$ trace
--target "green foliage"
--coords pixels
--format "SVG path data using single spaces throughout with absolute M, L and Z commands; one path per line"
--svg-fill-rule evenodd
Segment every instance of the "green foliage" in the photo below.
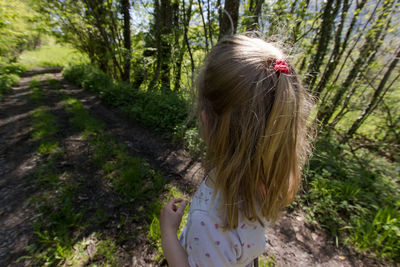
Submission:
M 87 65 L 79 65 L 66 68 L 63 72 L 66 79 L 79 85 L 88 90 L 98 93 L 100 97 L 106 104 L 120 108 L 128 117 L 156 130 L 168 132 L 172 134 L 176 125 L 184 123 L 187 116 L 188 105 L 182 97 L 174 93 L 163 93 L 159 91 L 140 91 L 135 89 L 124 83 L 115 83 L 110 77 L 99 70 Z
M 20 76 L 26 71 L 26 68 L 22 65 L 18 63 L 7 63 L 4 62 L 0 63 L 0 74 L 14 74 Z
M 50 24 L 54 25 L 53 34 L 57 36 L 59 40 L 70 44 L 80 51 L 86 52 L 89 57 L 91 62 L 102 67 L 103 70 L 117 78 L 122 76 L 122 69 L 126 60 L 130 60 L 130 54 L 124 46 L 121 38 L 123 36 L 123 20 L 121 20 L 122 11 L 120 1 L 111 0 L 106 2 L 97 2 L 97 3 L 78 0 L 65 0 L 46 1 L 36 0 L 35 8 Z
M 67 251 L 71 249 L 76 241 L 72 237 L 74 231 L 76 234 L 77 226 L 81 228 L 83 227 L 82 222 L 83 215 L 81 212 L 77 212 L 73 206 L 72 199 L 76 193 L 73 191 L 76 190 L 75 185 L 70 186 L 62 185 L 61 189 L 52 200 L 52 203 L 48 203 L 48 206 L 44 205 L 39 208 L 43 211 L 41 216 L 46 216 L 46 218 L 38 218 L 34 226 L 35 232 L 39 239 L 39 243 L 44 243 L 48 250 L 46 251 L 47 257 L 54 258 L 57 262 L 61 259 L 66 257 Z M 61 186 L 60 182 L 57 186 Z
M 19 0 L 10 1 L 4 0 L 0 0 L 0 60 L 3 56 L 14 60 L 18 54 L 25 49 L 34 47 L 39 40 L 40 36 L 39 31 L 45 28 L 42 21 L 38 20 L 38 14 L 32 10 L 27 1 Z
M 64 67 L 68 65 L 84 63 L 88 61 L 87 57 L 83 54 L 77 50 L 67 46 L 62 46 L 53 44 L 51 45 L 42 46 L 39 48 L 34 50 L 28 51 L 24 51 L 19 57 L 18 62 L 23 65 L 26 69 L 30 69 L 34 67 Z
M 13 85 L 14 86 L 19 80 L 19 76 L 23 74 L 25 70 L 25 68 L 18 64 L 13 63 L 9 63 L 3 62 L 0 59 L 0 102 L 4 97 L 4 95 L 10 91 Z
M 14 85 L 19 81 L 19 77 L 17 75 L 13 74 L 0 74 L 0 99 L 1 101 L 4 97 L 4 95 L 10 91 L 13 85 Z
M 184 122 L 187 116 L 187 106 L 183 99 L 174 93 L 167 93 L 155 92 L 149 91 L 151 92 L 139 92 L 135 103 L 130 106 L 123 107 L 122 110 L 126 112 L 129 117 L 133 119 L 141 122 L 146 126 L 151 127 L 155 127 L 156 130 L 160 130 L 172 133 L 172 132 L 176 125 Z
M 270 255 L 266 257 L 263 255 L 262 254 L 259 258 L 259 266 L 264 267 L 275 267 L 276 265 L 275 261 L 275 257 L 273 254 L 272 256 Z
M 82 227 L 82 214 L 75 211 L 73 204 L 74 195 L 77 189 L 77 183 L 70 183 L 70 175 L 61 172 L 56 166 L 60 153 L 63 153 L 58 148 L 58 142 L 55 137 L 59 129 L 56 119 L 52 114 L 48 112 L 46 106 L 40 106 L 34 110 L 32 114 L 33 128 L 31 135 L 35 139 L 39 141 L 39 146 L 37 153 L 42 159 L 46 158 L 46 160 L 36 172 L 34 176 L 35 182 L 43 188 L 50 190 L 54 188 L 58 189 L 52 193 L 43 193 L 38 195 L 31 200 L 35 205 L 39 214 L 34 223 L 34 231 L 37 237 L 37 242 L 27 248 L 33 262 L 38 265 L 55 265 L 59 263 L 61 259 L 68 257 L 75 241 L 73 236 L 77 234 L 78 225 Z M 31 99 L 36 103 L 41 103 L 43 100 L 43 93 L 40 87 L 40 81 L 33 79 L 30 85 Z
M 341 241 L 346 244 L 352 244 L 361 251 L 370 251 L 385 259 L 396 260 L 400 259 L 400 210 L 400 188 L 398 184 L 398 168 L 392 164 L 381 160 L 361 150 L 354 155 L 346 151 L 351 150 L 345 145 L 339 145 L 327 137 L 322 137 L 317 141 L 315 154 L 310 163 L 309 169 L 306 174 L 307 180 L 303 195 L 297 200 L 310 221 L 327 229 L 336 237 L 337 242 Z
M 381 257 L 395 261 L 399 259 L 399 167 L 397 163 L 389 163 L 369 152 L 385 147 L 384 154 L 389 151 L 391 159 L 397 159 L 395 148 L 398 143 L 398 102 L 397 81 L 381 100 L 387 108 L 378 107 L 357 131 L 370 140 L 361 140 L 355 152 L 347 145 L 341 145 L 331 139 L 323 137 L 318 141 L 315 157 L 311 160 L 303 195 L 296 201 L 306 213 L 309 220 L 329 230 L 340 244 L 351 244 L 361 251 L 377 254 Z M 51 14 L 57 23 L 58 34 L 81 50 L 90 52 L 92 62 L 118 79 L 125 61 L 130 58 L 135 76 L 134 86 L 116 81 L 96 68 L 88 65 L 75 65 L 66 69 L 63 74 L 67 79 L 99 95 L 104 102 L 111 106 L 120 108 L 128 117 L 156 130 L 167 132 L 178 140 L 184 140 L 194 156 L 202 155 L 203 144 L 193 123 L 185 124 L 188 106 L 183 97 L 173 93 L 164 93 L 156 89 L 160 82 L 155 81 L 153 91 L 140 91 L 138 86 L 152 84 L 151 79 L 157 76 L 153 67 L 164 62 L 160 77 L 177 70 L 178 56 L 182 49 L 184 28 L 180 25 L 173 29 L 170 37 L 157 39 L 155 23 L 149 27 L 146 23 L 152 18 L 142 7 L 149 8 L 150 3 L 134 4 L 132 11 L 141 11 L 145 22 L 137 28 L 133 45 L 133 57 L 127 57 L 120 38 L 122 26 L 116 1 L 109 1 L 106 6 L 91 9 L 82 1 L 41 1 L 46 14 Z M 319 58 L 319 73 L 327 73 L 327 64 L 336 63 L 334 70 L 328 77 L 318 76 L 314 85 L 309 86 L 311 91 L 320 81 L 327 81 L 327 85 L 321 88 L 320 106 L 329 106 L 334 96 L 349 73 L 355 75 L 354 85 L 347 87 L 342 97 L 350 100 L 346 105 L 339 101 L 331 110 L 336 110 L 333 117 L 340 114 L 339 109 L 343 106 L 343 117 L 334 128 L 343 133 L 351 126 L 369 101 L 380 79 L 389 54 L 398 37 L 398 26 L 393 24 L 391 7 L 382 11 L 382 5 L 387 5 L 388 1 L 376 2 L 377 13 L 372 15 L 373 6 L 357 7 L 356 12 L 346 14 L 344 30 L 340 33 L 340 12 L 344 12 L 346 6 L 341 1 L 336 3 L 339 11 L 330 30 L 324 31 L 323 14 L 326 4 L 309 5 L 309 1 L 280 1 L 264 2 L 259 25 L 268 25 L 268 30 L 260 28 L 260 35 L 279 34 L 278 41 L 295 45 L 302 57 L 297 60 L 301 72 L 305 74 L 315 66 L 310 63 L 314 57 Z M 69 99 L 64 103 L 71 116 L 70 122 L 76 130 L 84 132 L 83 137 L 90 142 L 90 162 L 102 171 L 109 186 L 120 195 L 122 202 L 138 201 L 145 202 L 146 197 L 157 199 L 148 210 L 149 235 L 159 249 L 160 236 L 158 216 L 162 201 L 156 195 L 162 189 L 165 182 L 157 172 L 151 171 L 144 161 L 129 156 L 124 148 L 104 132 L 104 126 L 87 112 L 79 101 Z M 13 10 L 14 1 L 4 15 L 0 9 L 0 51 L 7 51 L 9 57 L 15 57 L 31 38 L 31 30 L 22 17 L 30 17 L 24 5 L 20 15 Z M 181 84 L 191 84 L 191 62 L 197 67 L 205 55 L 205 43 L 197 7 L 187 32 L 194 60 L 189 59 L 187 51 L 183 52 L 182 65 Z M 65 66 L 68 56 L 49 61 L 48 56 L 58 55 L 60 50 L 44 48 L 39 51 L 25 52 L 21 58 L 26 66 Z M 375 48 L 363 60 L 367 66 L 351 71 L 360 53 L 363 40 L 374 37 L 382 27 L 386 27 L 381 40 L 370 42 Z M 214 37 L 218 36 L 217 10 L 215 2 L 211 1 L 211 16 L 206 23 Z M 172 48 L 171 60 L 157 59 L 157 42 L 163 42 Z M 255 1 L 244 1 L 242 7 L 243 14 L 241 24 L 244 29 L 253 15 L 248 6 Z M 57 172 L 51 169 L 42 171 L 41 180 L 58 181 Z M 16 76 L 0 76 L 0 86 L 10 88 Z M 318 46 L 323 36 L 330 36 L 329 46 L 322 53 Z M 41 102 L 40 89 L 32 89 L 32 99 Z M 38 149 L 50 155 L 54 149 L 50 143 Z M 353 18 L 355 25 L 346 44 L 344 39 Z M 272 257 L 261 265 L 273 266 L 275 261 Z M 333 52 L 334 42 L 340 44 L 342 51 Z M 6 40 L 11 40 L 12 48 L 8 50 Z M 114 252 L 113 242 L 105 246 Z M 345 55 L 352 55 L 351 60 L 344 61 Z M 380 19 L 376 19 L 383 11 L 387 14 Z M 68 255 L 60 246 L 60 255 Z M 100 209 L 95 217 L 103 217 Z M 370 151 L 358 147 L 369 146 Z M 371 146 L 371 141 L 380 140 Z M 178 25 L 182 21 L 177 15 Z M 334 41 L 334 35 L 341 37 Z M 166 88 L 170 85 L 163 81 Z M 51 133 L 51 129 L 43 130 Z
M 397 203 L 397 208 L 392 206 L 387 206 L 380 208 L 376 211 L 372 221 L 366 221 L 361 218 L 357 219 L 355 223 L 356 227 L 348 229 L 352 234 L 358 248 L 365 250 L 372 248 L 383 258 L 392 258 L 397 259 L 399 258 L 400 244 L 400 213 L 399 211 L 400 203 Z
M 98 70 L 91 65 L 87 64 L 88 65 L 83 64 L 81 65 L 76 65 L 70 66 L 64 69 L 63 71 L 63 75 L 66 80 L 75 83 L 81 86 L 83 82 L 86 78 L 91 72 L 96 72 L 94 71 Z
M 174 140 L 183 140 L 185 144 L 185 145 L 189 152 L 193 157 L 200 158 L 205 155 L 205 145 L 203 140 L 200 135 L 199 130 L 195 127 L 190 127 L 190 122 L 189 124 L 185 124 L 177 125 L 174 130 L 174 137 L 173 135 Z

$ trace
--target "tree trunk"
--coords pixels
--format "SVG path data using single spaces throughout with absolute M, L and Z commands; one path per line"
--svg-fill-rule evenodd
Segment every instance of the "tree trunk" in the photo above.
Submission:
M 372 112 L 376 107 L 382 99 L 384 94 L 386 93 L 389 87 L 385 87 L 385 86 L 389 79 L 392 72 L 395 68 L 400 58 L 400 47 L 398 47 L 396 55 L 392 60 L 383 77 L 371 98 L 369 103 L 365 109 L 363 110 L 361 114 L 352 125 L 345 136 L 341 143 L 347 142 L 348 139 L 352 137 L 365 120 Z
M 84 2 L 87 8 L 89 13 L 94 19 L 94 26 L 96 27 L 102 38 L 102 39 L 98 45 L 104 47 L 99 47 L 100 51 L 104 51 L 104 55 L 99 54 L 100 59 L 102 62 L 101 64 L 103 68 L 107 69 L 107 73 L 111 74 L 117 79 L 118 75 L 115 70 L 111 73 L 108 66 L 107 58 L 111 58 L 112 62 L 112 67 L 118 69 L 119 75 L 123 72 L 119 61 L 117 60 L 115 52 L 116 48 L 114 44 L 116 40 L 112 40 L 114 36 L 110 36 L 110 35 L 107 31 L 107 19 L 111 16 L 115 15 L 103 5 L 103 1 L 99 0 L 85 0 Z
M 387 0 L 384 3 L 381 14 L 379 16 L 372 27 L 366 35 L 365 40 L 363 45 L 360 49 L 359 55 L 352 68 L 349 72 L 344 82 L 340 85 L 335 94 L 332 100 L 327 104 L 321 107 L 317 114 L 317 119 L 322 122 L 322 126 L 326 125 L 336 110 L 342 98 L 346 92 L 355 81 L 359 79 L 360 73 L 368 60 L 371 53 L 375 53 L 376 49 L 380 46 L 379 41 L 381 37 L 382 32 L 387 28 L 388 22 L 387 20 L 389 12 L 388 11 L 391 7 L 391 2 Z M 390 16 L 389 21 L 390 23 Z
M 328 0 L 325 6 L 324 12 L 322 18 L 321 27 L 319 33 L 319 38 L 317 42 L 317 51 L 313 57 L 308 69 L 306 77 L 304 82 L 309 88 L 312 92 L 312 88 L 317 78 L 319 71 L 327 52 L 332 31 L 334 24 L 334 20 L 339 9 L 341 0 Z
M 205 40 L 206 50 L 207 54 L 209 50 L 209 46 L 208 37 L 207 28 L 203 12 L 202 3 L 202 1 L 200 0 L 198 0 L 199 9 L 202 20 L 204 32 Z
M 333 78 L 332 84 L 336 84 L 336 83 L 341 75 L 342 71 L 347 64 L 347 61 L 353 53 L 354 49 L 357 47 L 359 47 L 358 43 L 359 41 L 362 37 L 361 33 L 354 42 L 351 48 L 347 51 L 347 55 L 346 56 L 341 64 L 341 66 L 337 72 L 337 73 L 334 79 Z M 366 23 L 364 23 L 362 30 L 357 29 L 357 31 L 362 32 L 364 32 L 367 27 L 371 21 L 372 21 L 375 16 L 376 11 L 377 11 L 381 1 L 379 0 L 376 4 L 373 10 L 369 16 L 369 18 Z M 352 25 L 351 24 L 346 34 L 346 36 L 342 46 L 341 51 L 344 53 L 345 48 L 346 49 L 344 45 L 350 38 Z M 358 21 L 354 21 L 355 24 Z
M 184 21 L 187 21 L 188 24 L 185 31 L 184 32 L 184 40 L 186 44 L 188 50 L 191 66 L 191 82 L 193 85 L 195 66 L 193 55 L 190 44 L 188 36 L 188 28 L 191 16 L 192 16 L 192 4 L 193 0 L 190 0 L 188 10 L 186 15 L 184 12 Z M 183 0 L 183 7 L 185 10 L 184 2 Z
M 320 80 L 316 87 L 313 91 L 314 95 L 319 96 L 327 83 L 334 72 L 343 54 L 343 53 L 347 46 L 347 39 L 341 44 L 341 38 L 346 18 L 347 13 L 350 7 L 349 0 L 344 0 L 343 3 L 340 23 L 336 32 L 335 37 L 335 43 L 330 58 L 327 63 L 326 67 Z M 353 22 L 358 18 L 358 12 L 353 18 L 350 26 L 347 33 L 351 32 L 354 26 Z M 361 9 L 366 2 L 366 0 L 363 0 L 357 8 Z
M 226 35 L 231 35 L 235 34 L 237 29 L 238 23 L 239 8 L 240 2 L 239 0 L 225 0 L 224 10 L 223 11 L 222 18 L 220 18 L 220 28 L 219 39 Z
M 247 15 L 248 17 L 244 22 L 244 23 L 246 26 L 246 31 L 253 31 L 257 29 L 258 28 L 259 18 L 261 13 L 262 7 L 264 1 L 262 0 L 260 0 L 250 1 L 248 13 Z
M 185 1 L 182 1 L 183 19 L 184 35 L 182 43 L 180 46 L 178 57 L 176 61 L 174 83 L 174 91 L 179 91 L 181 86 L 181 71 L 183 59 L 185 51 L 185 47 L 187 46 L 188 42 L 186 41 L 187 39 L 187 34 L 192 14 L 192 6 L 193 0 L 189 0 L 189 6 L 186 11 L 185 5 Z M 191 50 L 189 46 L 188 50 L 191 54 Z M 191 60 L 193 60 L 191 55 L 190 54 Z
M 156 41 L 157 55 L 157 62 L 155 74 L 153 79 L 150 84 L 154 87 L 158 79 L 160 79 L 163 92 L 170 90 L 170 73 L 171 51 L 171 46 L 170 39 L 172 38 L 173 22 L 172 23 L 174 10 L 172 4 L 170 0 L 154 0 L 154 13 L 155 19 L 154 32 Z
M 212 48 L 213 46 L 213 37 L 212 22 L 210 17 L 211 15 L 210 4 L 210 0 L 207 0 L 207 12 L 208 28 L 209 38 L 211 46 Z
M 308 8 L 309 6 L 310 0 L 300 1 L 300 6 L 297 6 L 296 8 L 296 2 L 298 1 L 293 2 L 292 11 L 291 9 L 291 14 L 295 13 L 296 15 L 296 21 L 297 21 L 294 28 L 293 28 L 291 36 L 292 41 L 292 45 L 293 44 L 297 43 L 299 39 L 298 36 L 301 33 L 300 28 L 301 24 L 304 23 L 304 19 L 307 13 Z
M 130 19 L 130 5 L 129 0 L 121 0 L 121 12 L 123 15 L 123 31 L 124 47 L 125 51 L 124 56 L 124 68 L 122 76 L 122 80 L 125 81 L 129 82 L 130 81 L 131 51 L 131 40 Z

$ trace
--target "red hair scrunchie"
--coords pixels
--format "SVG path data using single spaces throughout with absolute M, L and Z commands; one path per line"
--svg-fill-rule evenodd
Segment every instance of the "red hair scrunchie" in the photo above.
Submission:
M 274 68 L 276 71 L 286 73 L 284 74 L 289 74 L 289 68 L 285 61 L 286 60 L 278 59 L 277 59 L 275 63 Z

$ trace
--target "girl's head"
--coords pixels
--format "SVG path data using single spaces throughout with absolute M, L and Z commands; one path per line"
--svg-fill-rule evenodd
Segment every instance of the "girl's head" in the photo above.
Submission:
M 207 147 L 206 165 L 208 169 L 216 168 L 215 188 L 222 193 L 227 213 L 227 228 L 236 228 L 238 223 L 238 206 L 249 220 L 260 220 L 259 215 L 269 220 L 275 221 L 279 211 L 293 200 L 300 182 L 301 170 L 309 151 L 309 143 L 306 124 L 311 105 L 311 97 L 301 85 L 295 71 L 286 61 L 288 72 L 276 70 L 275 65 L 286 58 L 282 51 L 274 45 L 259 39 L 236 35 L 221 40 L 211 51 L 197 80 L 199 113 L 203 118 L 203 132 Z

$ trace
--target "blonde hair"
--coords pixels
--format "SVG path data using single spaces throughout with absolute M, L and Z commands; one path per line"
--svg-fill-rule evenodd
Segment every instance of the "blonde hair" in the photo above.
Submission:
M 312 104 L 311 97 L 302 86 L 294 70 L 289 64 L 289 75 L 274 69 L 275 60 L 280 59 L 286 60 L 285 55 L 275 45 L 256 38 L 237 35 L 222 39 L 210 52 L 197 80 L 199 113 L 205 112 L 206 122 L 202 131 L 207 145 L 206 162 L 206 170 L 216 169 L 215 190 L 221 192 L 226 209 L 227 229 L 237 228 L 239 208 L 249 220 L 262 222 L 260 216 L 270 221 L 275 221 L 281 209 L 291 203 L 298 189 L 301 178 L 301 171 L 310 150 L 307 126 L 307 120 Z

